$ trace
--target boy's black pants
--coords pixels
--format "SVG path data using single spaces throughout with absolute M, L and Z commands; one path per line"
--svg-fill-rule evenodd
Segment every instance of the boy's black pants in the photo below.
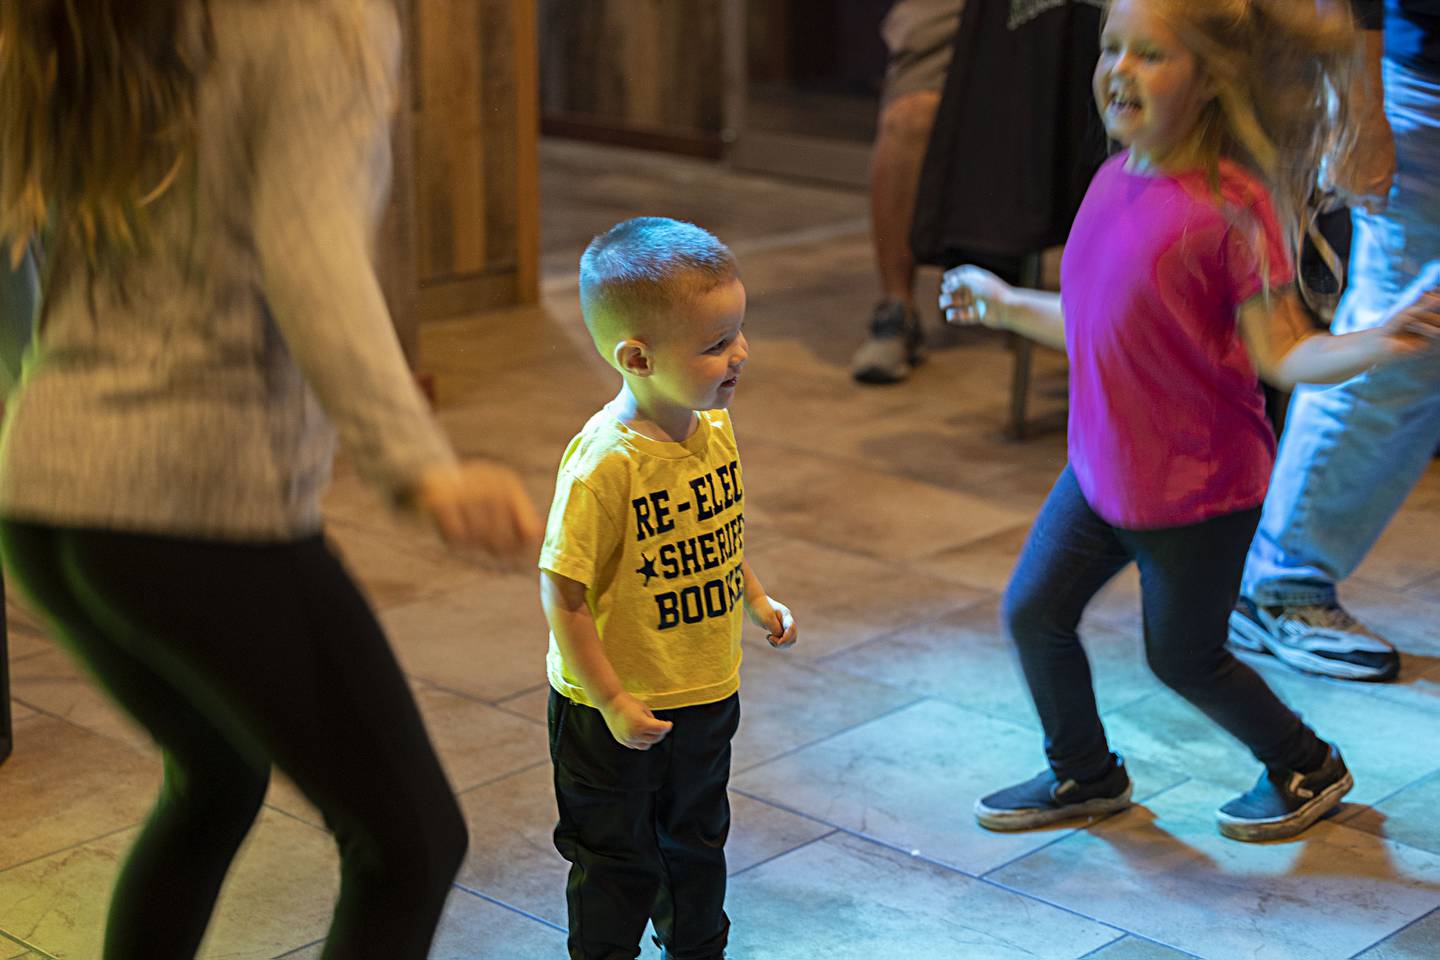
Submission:
M 727 794 L 732 740 L 740 718 L 738 694 L 712 704 L 654 712 L 658 718 L 675 724 L 667 736 L 647 751 L 630 750 L 614 740 L 598 710 L 572 702 L 551 689 L 548 716 L 559 820 L 554 836 L 557 849 L 571 865 L 567 893 L 570 960 L 635 960 L 647 921 L 652 921 L 668 960 L 718 960 L 723 954 L 730 924 L 723 908 L 726 885 L 725 843 L 731 821 Z

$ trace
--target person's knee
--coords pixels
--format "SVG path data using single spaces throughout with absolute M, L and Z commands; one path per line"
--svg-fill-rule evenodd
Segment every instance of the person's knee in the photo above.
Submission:
M 243 835 L 260 811 L 269 786 L 269 768 L 248 763 L 238 757 L 221 761 L 212 756 L 203 761 L 186 761 L 167 753 L 165 757 L 165 771 L 161 794 L 162 800 L 172 812 L 182 812 L 191 819 L 215 831 L 238 831 Z
M 1216 669 L 1216 655 L 1211 651 L 1200 651 L 1191 645 L 1190 644 L 1149 645 L 1146 652 L 1147 662 L 1153 674 L 1168 687 L 1178 692 L 1182 692 L 1204 682 Z
M 1058 627 L 1054 621 L 1053 610 L 1048 598 L 1038 591 L 1012 581 L 1003 595 L 1001 605 L 1001 621 L 1006 633 L 1016 645 L 1022 647 L 1035 642 L 1053 632 Z
M 880 137 L 896 145 L 923 150 L 928 142 L 940 100 L 940 92 L 927 90 L 903 94 L 886 105 L 879 119 Z

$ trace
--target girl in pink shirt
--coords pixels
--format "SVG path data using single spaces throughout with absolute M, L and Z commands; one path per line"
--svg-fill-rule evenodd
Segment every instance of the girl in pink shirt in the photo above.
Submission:
M 1060 295 L 1014 289 L 978 266 L 947 272 L 940 297 L 948 320 L 1003 328 L 1066 350 L 1071 360 L 1069 462 L 1036 520 L 1006 592 L 1004 617 L 1043 725 L 1049 770 L 977 801 L 977 820 L 990 829 L 1019 829 L 1121 809 L 1130 803 L 1129 775 L 1105 739 L 1077 626 L 1088 601 L 1131 561 L 1140 566 L 1147 659 L 1157 676 L 1245 744 L 1266 767 L 1254 788 L 1220 808 L 1220 832 L 1239 840 L 1272 840 L 1297 834 L 1340 802 L 1353 783 L 1338 750 L 1321 739 L 1225 646 L 1227 625 L 1273 463 L 1275 440 L 1265 415 L 1258 377 L 1286 389 L 1299 382 L 1336 383 L 1390 358 L 1426 348 L 1440 333 L 1440 298 L 1430 291 L 1376 329 L 1334 338 L 1314 331 L 1290 286 L 1298 212 L 1322 168 L 1344 173 L 1349 71 L 1357 37 L 1347 11 L 1323 0 L 1111 0 L 1093 90 L 1109 136 L 1127 148 L 1098 171 L 1066 243 Z

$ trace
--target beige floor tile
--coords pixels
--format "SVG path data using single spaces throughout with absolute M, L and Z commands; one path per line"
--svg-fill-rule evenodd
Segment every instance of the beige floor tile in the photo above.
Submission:
M 1000 594 L 1007 586 L 1030 527 L 1028 522 L 1005 530 L 986 538 L 946 550 L 927 559 L 924 567 L 932 576 Z
M 1047 958 L 1073 960 L 1116 938 L 1118 932 L 1087 919 L 1018 896 L 985 883 L 853 837 L 836 834 L 738 876 L 733 880 L 726 908 L 732 919 L 731 947 L 738 957 L 784 957 L 788 960 L 864 960 L 893 955 L 903 945 L 903 956 L 1011 960 Z
M 240 853 L 223 891 L 199 960 L 266 960 L 322 937 L 327 926 L 339 880 L 334 847 L 324 833 L 279 814 L 264 812 Z M 93 960 L 100 955 L 105 912 L 114 877 L 134 835 L 127 830 L 0 874 L 0 915 L 22 938 L 61 960 Z
M 144 756 L 158 756 L 157 749 L 149 735 L 102 692 L 95 681 L 78 666 L 70 655 L 56 648 L 11 664 L 11 686 L 14 696 L 40 711 L 128 745 Z
M 1357 580 L 1351 580 L 1341 585 L 1339 595 L 1342 602 L 1353 614 L 1390 641 L 1404 653 L 1413 653 L 1440 658 L 1440 633 L 1434 626 L 1440 622 L 1440 602 L 1429 600 L 1412 593 L 1398 591 Z
M 462 792 L 483 783 L 504 777 L 548 758 L 547 738 L 544 729 L 513 714 L 474 700 L 434 688 L 421 681 L 412 684 L 429 734 L 453 789 Z M 267 804 L 323 829 L 323 819 L 294 784 L 281 774 L 273 776 Z
M 6 597 L 6 643 L 11 663 L 55 648 L 38 618 L 13 596 L 17 591 L 12 586 Z
M 739 791 L 833 825 L 977 875 L 1045 845 L 1077 825 L 1071 822 L 1053 830 L 1013 834 L 987 832 L 976 824 L 971 811 L 975 798 L 1033 775 L 1045 765 L 1038 733 L 940 702 L 924 701 L 737 775 L 731 783 Z M 1174 784 L 1181 778 L 1164 771 L 1154 771 L 1140 761 L 1130 765 L 1139 798 Z
M 1154 942 L 1131 936 L 1127 936 L 1091 954 L 1086 955 L 1085 960 L 1189 960 L 1191 955 Z
M 16 722 L 27 717 L 34 716 L 36 712 L 24 704 L 12 699 L 10 706 L 12 723 Z
M 937 620 L 902 629 L 824 660 L 823 665 L 889 684 L 915 694 L 941 698 L 1013 723 L 1032 725 L 1037 719 L 1012 647 L 1001 627 L 998 600 L 991 600 L 949 613 Z M 1163 688 L 1147 667 L 1140 638 L 1096 621 L 1083 632 L 1083 643 L 1090 660 L 1098 703 L 1103 713 L 1135 702 Z
M 1436 945 L 1440 943 L 1440 909 L 1357 956 L 1356 960 L 1433 960 L 1436 954 Z
M 359 526 L 349 521 L 336 520 L 328 525 L 327 534 L 345 565 L 360 584 L 365 594 L 375 608 L 382 609 L 416 601 L 462 584 L 477 570 L 477 563 L 447 551 L 433 532 L 419 524 L 396 524 L 395 528 L 381 532 L 367 526 Z
M 541 231 L 545 273 L 572 274 L 589 239 L 624 218 L 659 212 L 701 224 L 744 253 L 746 241 L 785 232 L 842 222 L 853 223 L 867 216 L 863 191 L 784 181 L 736 171 L 720 165 L 636 151 L 621 151 L 589 144 L 549 139 L 543 141 Z
M 1440 823 L 1436 822 L 1435 811 L 1440 808 L 1440 772 L 1428 776 L 1387 797 L 1373 807 L 1364 809 L 1344 821 L 1346 826 L 1361 830 L 1412 847 L 1440 855 Z
M 763 641 L 747 644 L 742 662 L 741 723 L 734 742 L 732 769 L 738 772 L 913 702 L 917 697 L 888 685 L 835 670 L 826 669 L 771 649 Z M 547 720 L 548 684 L 498 704 L 497 707 L 544 726 Z
M 1300 677 L 1291 680 L 1272 673 L 1266 674 L 1283 699 L 1324 737 L 1340 745 L 1356 783 L 1347 800 L 1354 805 L 1372 803 L 1432 772 L 1440 763 L 1433 751 L 1417 750 L 1417 744 L 1435 742 L 1440 735 L 1440 712 L 1388 701 L 1359 690 Z M 1223 787 L 1212 798 L 1216 806 L 1252 785 L 1261 768 L 1250 752 L 1194 708 L 1169 691 L 1163 691 L 1143 701 L 1107 715 L 1104 721 L 1112 744 L 1121 753 L 1195 775 L 1200 774 Z
M 1402 590 L 1440 575 L 1440 561 L 1433 547 L 1440 538 L 1440 506 L 1433 506 L 1433 490 L 1416 491 L 1397 515 L 1388 525 L 1355 572 L 1354 577 L 1388 588 Z
M 560 926 L 566 925 L 565 891 L 569 866 L 555 850 L 552 838 L 556 820 L 552 767 L 547 763 L 465 793 L 460 799 L 471 830 L 470 850 L 456 882 L 464 886 Z M 741 795 L 732 794 L 732 827 L 726 849 L 730 873 L 737 873 L 831 832 L 830 827 Z
M 0 817 L 0 871 L 139 823 L 148 814 L 159 786 L 161 772 L 159 763 L 118 742 L 57 719 L 37 714 L 16 722 L 14 753 L 0 770 L 0 787 L 4 787 L 4 817 Z
M 769 550 L 751 566 L 769 593 L 792 608 L 801 636 L 796 646 L 787 652 L 797 659 L 815 660 L 911 624 L 924 622 L 946 612 L 982 600 L 984 592 L 925 576 L 923 564 L 903 565 L 823 544 L 792 540 Z
M 790 751 L 868 721 L 914 701 L 916 696 L 870 679 L 820 667 L 757 644 L 748 648 L 742 661 L 741 724 L 733 745 L 733 770 L 740 771 L 772 759 Z
M 383 612 L 382 621 L 406 673 L 440 686 L 484 700 L 497 700 L 531 688 L 544 680 L 548 631 L 538 599 L 538 574 L 513 574 L 475 573 L 462 585 L 413 603 L 399 605 Z
M 973 495 L 938 489 L 928 484 L 866 468 L 837 466 L 834 462 L 812 455 L 751 443 L 746 447 L 747 509 L 788 535 L 887 560 L 913 562 L 959 545 L 984 538 L 1029 521 L 1029 515 Z
M 543 763 L 498 781 L 470 790 L 459 798 L 470 829 L 470 847 L 457 879 L 459 884 L 561 926 L 565 924 L 564 894 L 569 865 L 555 851 L 551 838 L 556 819 L 551 766 L 547 757 Z
M 453 890 L 448 900 L 429 955 L 430 960 L 480 960 L 493 957 L 508 960 L 554 960 L 565 955 L 565 934 L 552 927 L 462 890 Z M 316 944 L 301 951 L 284 955 L 283 960 L 319 960 L 324 944 Z
M 1324 960 L 1347 958 L 1440 905 L 1440 857 L 1383 841 L 1365 833 L 1332 824 L 1319 824 L 1298 842 L 1260 845 L 1234 842 L 1219 836 L 1214 824 L 1214 785 L 1192 781 L 995 872 L 991 878 L 1009 887 L 1211 960 L 1277 960 L 1303 956 Z

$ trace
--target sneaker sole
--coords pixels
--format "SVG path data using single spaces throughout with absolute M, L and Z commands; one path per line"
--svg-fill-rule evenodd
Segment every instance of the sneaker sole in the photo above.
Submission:
M 1226 837 L 1244 842 L 1260 842 L 1287 839 L 1297 835 L 1307 829 L 1327 813 L 1336 807 L 1353 786 L 1353 776 L 1348 771 L 1341 779 L 1299 809 L 1285 816 L 1263 820 L 1250 820 L 1231 817 L 1221 812 L 1217 814 L 1219 830 Z
M 1268 652 L 1265 642 L 1269 637 L 1269 631 L 1239 611 L 1232 611 L 1229 618 L 1229 639 L 1232 645 L 1249 652 L 1258 653 Z
M 1280 642 L 1266 629 L 1241 613 L 1232 611 L 1229 622 L 1229 641 L 1235 646 L 1248 652 L 1270 654 L 1289 666 L 1303 673 L 1347 680 L 1382 682 L 1392 680 L 1399 674 L 1398 660 L 1380 669 L 1324 657 Z
M 1120 796 L 1112 798 L 1099 798 L 1054 809 L 1007 810 L 989 807 L 980 798 L 975 802 L 974 811 L 977 822 L 984 828 L 999 832 L 1008 832 L 1030 829 L 1068 820 L 1101 816 L 1117 812 L 1132 806 L 1131 799 L 1133 784 L 1128 784 Z

